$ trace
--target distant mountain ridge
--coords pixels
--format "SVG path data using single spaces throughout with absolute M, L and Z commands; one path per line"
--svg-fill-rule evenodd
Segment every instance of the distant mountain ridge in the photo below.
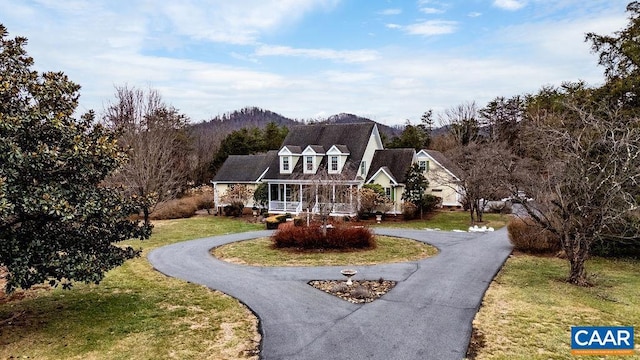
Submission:
M 263 129 L 268 124 L 272 122 L 280 126 L 290 127 L 290 126 L 311 124 L 318 123 L 337 123 L 335 124 L 350 123 L 375 122 L 373 120 L 351 114 L 343 113 L 330 116 L 326 119 L 300 120 L 287 118 L 277 113 L 267 110 L 255 107 L 247 107 L 242 109 L 219 115 L 209 120 L 191 125 L 192 134 L 199 136 L 212 136 L 220 140 L 230 133 L 238 129 L 255 127 Z M 380 133 L 390 138 L 397 136 L 402 133 L 402 127 L 391 127 L 376 122 Z

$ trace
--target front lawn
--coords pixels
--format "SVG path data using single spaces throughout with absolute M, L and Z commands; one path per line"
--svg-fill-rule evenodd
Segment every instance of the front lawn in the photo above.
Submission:
M 259 266 L 322 266 L 345 265 L 370 265 L 393 262 L 412 261 L 435 255 L 438 250 L 434 247 L 417 241 L 385 236 L 376 236 L 377 247 L 372 249 L 345 251 L 299 251 L 287 249 L 276 249 L 271 246 L 271 242 L 268 238 L 232 243 L 213 249 L 212 254 L 221 259 L 240 264 Z
M 441 210 L 430 213 L 424 215 L 424 220 L 398 221 L 392 221 L 395 219 L 391 216 L 387 216 L 388 220 L 384 220 L 377 226 L 384 227 L 393 227 L 417 229 L 439 229 L 445 231 L 460 230 L 467 231 L 470 226 L 470 221 L 469 212 L 458 210 L 449 211 L 445 210 Z M 483 226 L 492 227 L 496 230 L 505 226 L 509 222 L 510 215 L 489 213 L 484 213 L 483 218 L 484 222 L 477 226 Z M 398 217 L 402 217 L 401 213 Z
M 263 229 L 262 225 L 250 224 L 244 221 L 215 217 L 197 217 L 189 219 L 157 221 L 152 238 L 146 242 L 130 241 L 131 246 L 143 248 L 143 256 L 109 272 L 101 285 L 76 284 L 70 291 L 44 289 L 17 294 L 26 298 L 5 303 L 0 302 L 0 358 L 71 359 L 239 359 L 247 358 L 256 359 L 259 340 L 256 317 L 235 299 L 201 286 L 166 277 L 152 269 L 145 257 L 150 249 L 179 241 L 234 232 Z
M 636 348 L 640 354 L 640 334 L 637 330 L 640 320 L 640 261 L 594 258 L 588 261 L 587 269 L 592 275 L 593 287 L 578 287 L 565 282 L 568 272 L 568 261 L 556 258 L 519 255 L 510 257 L 484 296 L 483 304 L 474 321 L 474 326 L 477 330 L 476 339 L 485 345 L 479 349 L 477 359 L 570 359 L 570 326 L 636 326 L 635 340 Z M 581 359 L 598 358 L 580 356 Z

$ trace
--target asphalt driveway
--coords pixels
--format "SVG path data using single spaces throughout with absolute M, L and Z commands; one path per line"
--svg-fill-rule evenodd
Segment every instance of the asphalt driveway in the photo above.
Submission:
M 461 359 L 465 357 L 471 333 L 471 323 L 478 309 L 485 291 L 512 250 L 505 230 L 487 233 L 465 233 L 394 229 L 375 229 L 376 233 L 409 238 L 429 243 L 441 249 L 438 255 L 421 261 L 371 266 L 348 266 L 359 271 L 354 279 L 376 280 L 380 278 L 397 281 L 397 286 L 381 298 L 372 303 L 360 305 L 352 304 L 309 286 L 307 282 L 311 280 L 343 279 L 339 271 L 345 267 L 254 267 L 231 264 L 212 257 L 209 253 L 210 248 L 233 242 L 271 235 L 271 230 L 228 235 L 183 242 L 156 249 L 149 254 L 148 259 L 156 269 L 164 274 L 217 289 L 242 301 L 259 317 L 262 336 L 261 359 L 302 359 L 306 360 L 345 359 L 416 359 Z

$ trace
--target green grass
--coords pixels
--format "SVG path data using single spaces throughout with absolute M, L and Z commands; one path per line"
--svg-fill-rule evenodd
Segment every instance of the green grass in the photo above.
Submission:
M 511 257 L 491 285 L 485 296 L 482 306 L 473 324 L 484 337 L 485 347 L 479 351 L 478 359 L 570 359 L 570 327 L 579 325 L 624 326 L 638 326 L 640 322 L 640 261 L 594 258 L 588 261 L 587 267 L 595 287 L 578 287 L 565 282 L 568 272 L 568 262 L 562 259 L 522 255 Z M 635 334 L 636 349 L 640 351 L 640 334 Z M 594 357 L 579 357 L 586 359 Z
M 259 339 L 254 315 L 236 300 L 203 287 L 166 277 L 152 269 L 144 256 L 150 249 L 178 241 L 233 232 L 262 229 L 263 226 L 223 218 L 202 217 L 182 220 L 157 221 L 153 237 L 147 241 L 129 241 L 131 245 L 143 248 L 143 257 L 129 261 L 122 266 L 109 272 L 100 285 L 75 284 L 71 291 L 41 289 L 35 292 L 27 292 L 24 299 L 0 305 L 0 358 L 75 359 L 199 359 L 203 358 L 218 359 L 251 358 L 250 353 L 256 349 Z
M 443 231 L 462 230 L 467 231 L 470 225 L 470 220 L 469 213 L 464 211 L 457 210 L 453 211 L 438 211 L 425 215 L 425 220 L 397 221 L 384 221 L 376 226 L 387 227 L 392 227 L 418 229 L 423 229 L 427 228 L 445 230 Z M 484 222 L 477 225 L 481 226 L 494 227 L 496 230 L 503 227 L 508 223 L 509 215 L 484 213 L 483 218 Z
M 438 250 L 434 247 L 417 241 L 385 236 L 376 236 L 377 247 L 373 249 L 346 251 L 298 251 L 283 249 L 276 249 L 271 246 L 271 241 L 267 238 L 238 242 L 219 247 L 212 250 L 213 255 L 219 258 L 236 263 L 257 266 L 322 266 L 345 265 L 367 265 L 417 260 L 435 255 Z

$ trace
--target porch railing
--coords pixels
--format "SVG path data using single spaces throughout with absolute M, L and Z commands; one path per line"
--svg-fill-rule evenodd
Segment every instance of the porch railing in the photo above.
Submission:
M 343 203 L 332 203 L 334 204 L 326 203 L 320 204 L 326 208 L 324 209 L 328 209 L 332 207 L 331 214 L 351 214 L 355 213 L 355 204 Z M 317 204 L 313 207 L 312 212 L 316 213 L 320 213 L 319 204 Z
M 291 201 L 269 201 L 269 211 L 289 212 L 294 213 L 298 213 L 302 211 L 301 202 Z

